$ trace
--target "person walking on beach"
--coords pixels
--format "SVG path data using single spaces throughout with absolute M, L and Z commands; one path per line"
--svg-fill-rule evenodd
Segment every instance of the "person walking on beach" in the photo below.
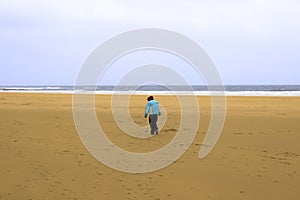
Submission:
M 149 96 L 147 99 L 148 101 L 146 105 L 145 112 L 144 111 L 144 116 L 146 119 L 149 113 L 149 122 L 151 130 L 151 135 L 158 134 L 158 129 L 157 124 L 158 116 L 162 115 L 161 114 L 159 103 L 155 100 L 154 100 L 153 96 Z

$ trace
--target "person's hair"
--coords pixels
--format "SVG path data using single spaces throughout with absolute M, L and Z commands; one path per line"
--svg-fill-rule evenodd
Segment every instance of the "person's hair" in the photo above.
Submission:
M 149 101 L 154 100 L 153 96 L 150 96 L 146 99 Z

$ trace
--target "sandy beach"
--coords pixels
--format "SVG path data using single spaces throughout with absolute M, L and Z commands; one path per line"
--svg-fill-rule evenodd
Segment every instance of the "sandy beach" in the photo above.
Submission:
M 89 153 L 81 142 L 77 133 L 73 119 L 72 110 L 72 95 L 66 94 L 0 93 L 0 154 L 1 158 L 0 177 L 0 199 L 20 199 L 27 200 L 56 199 L 85 200 L 102 199 L 206 199 L 210 200 L 217 199 L 231 200 L 235 199 L 264 200 L 268 199 L 277 200 L 287 199 L 296 200 L 300 199 L 300 113 L 300 97 L 227 97 L 227 113 L 223 132 L 217 144 L 211 153 L 204 159 L 198 159 L 198 153 L 206 133 L 210 119 L 210 97 L 198 97 L 201 113 L 200 124 L 196 137 L 188 151 L 173 164 L 161 170 L 143 174 L 130 174 L 114 170 L 102 164 Z M 111 110 L 111 95 L 96 95 L 96 109 L 100 124 L 111 140 L 120 147 L 132 152 L 142 152 L 153 151 L 167 144 L 176 134 L 180 120 L 180 107 L 174 96 L 154 96 L 168 111 L 168 120 L 159 135 L 147 139 L 133 138 L 123 133 L 114 122 Z M 138 95 L 130 98 L 130 113 L 134 122 L 140 125 L 147 125 L 147 121 L 143 116 L 146 96 Z

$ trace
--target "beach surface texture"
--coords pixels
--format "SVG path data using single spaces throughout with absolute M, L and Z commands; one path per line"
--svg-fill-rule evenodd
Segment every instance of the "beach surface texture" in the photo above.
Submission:
M 81 200 L 106 199 L 179 199 L 232 200 L 236 199 L 263 200 L 269 199 L 276 200 L 300 200 L 300 97 L 249 97 L 245 96 L 227 97 L 227 112 L 224 127 L 218 142 L 209 155 L 203 159 L 199 159 L 198 154 L 202 143 L 207 131 L 211 117 L 211 109 L 210 96 L 197 96 L 200 109 L 200 124 L 195 138 L 189 149 L 175 162 L 169 166 L 160 170 L 148 173 L 136 174 L 122 172 L 112 169 L 98 161 L 90 154 L 82 143 L 77 132 L 72 113 L 72 94 L 0 93 L 0 155 L 1 159 L 0 176 L 0 199 L 28 200 L 57 199 Z M 180 106 L 176 97 L 171 95 L 155 96 L 156 100 L 166 109 L 168 115 L 164 126 L 157 136 L 144 139 L 132 137 L 126 134 L 116 125 L 111 109 L 111 95 L 96 95 L 95 105 L 99 123 L 110 140 L 119 147 L 131 152 L 147 152 L 154 151 L 167 145 L 177 134 L 181 118 Z M 148 122 L 143 115 L 147 96 L 141 95 L 135 95 L 130 98 L 129 111 L 134 123 L 141 126 L 146 126 Z

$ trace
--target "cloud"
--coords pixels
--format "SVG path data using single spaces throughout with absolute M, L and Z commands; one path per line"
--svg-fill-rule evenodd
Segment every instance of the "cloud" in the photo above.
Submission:
M 135 0 L 119 1 L 113 0 L 109 1 L 97 0 L 76 0 L 78 1 L 66 0 L 62 1 L 56 0 L 51 1 L 47 0 L 42 1 L 36 0 L 30 0 L 26 1 L 20 0 L 3 1 L 0 9 L 2 18 L 9 19 L 18 19 L 22 22 L 31 21 L 31 23 L 35 22 L 44 21 L 50 24 L 53 23 L 57 25 L 61 23 L 68 23 L 77 24 L 79 28 L 86 23 L 98 23 L 100 22 L 124 24 L 128 26 L 134 25 L 145 26 L 168 27 L 185 28 L 191 31 L 195 31 L 203 33 L 230 32 L 235 32 L 247 34 L 268 34 L 277 32 L 283 29 L 299 29 L 300 25 L 296 22 L 300 17 L 300 5 L 299 1 L 293 0 L 250 0 L 239 1 L 235 0 L 225 1 L 218 0 L 206 1 L 178 1 L 170 0 L 160 1 L 156 0 L 150 1 L 141 1 Z
M 29 68 L 25 71 L 28 75 L 37 69 L 42 74 L 46 69 L 52 73 L 68 74 L 69 69 L 75 74 L 81 63 L 92 50 L 103 41 L 121 32 L 139 28 L 150 27 L 170 29 L 185 34 L 200 43 L 212 57 L 228 82 L 233 82 L 238 79 L 241 83 L 248 78 L 249 82 L 255 82 L 255 77 L 259 76 L 263 79 L 269 76 L 270 69 L 276 69 L 279 75 L 284 71 L 287 77 L 292 77 L 292 82 L 298 81 L 295 77 L 295 69 L 299 69 L 299 59 L 298 55 L 300 42 L 299 38 L 300 28 L 298 21 L 300 17 L 300 0 L 212 0 L 208 1 L 198 0 L 181 1 L 177 0 L 151 1 L 128 0 L 28 0 L 2 0 L 0 4 L 0 43 L 6 48 L 0 49 L 1 59 L 6 66 L 6 71 L 10 73 L 21 72 L 25 65 Z M 2 75 L 1 79 L 14 80 L 6 75 Z M 239 77 L 231 75 L 233 71 L 240 75 Z M 46 80 L 45 76 L 35 76 L 32 80 L 37 77 Z M 11 63 L 17 60 L 21 62 Z

